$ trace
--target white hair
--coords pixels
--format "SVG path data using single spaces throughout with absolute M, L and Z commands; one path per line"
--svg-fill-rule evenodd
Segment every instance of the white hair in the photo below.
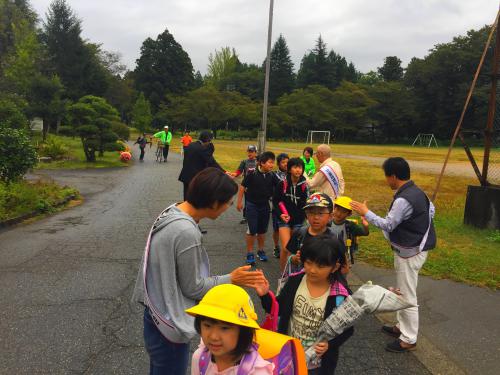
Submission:
M 329 145 L 325 144 L 321 144 L 317 147 L 317 151 L 322 153 L 324 156 L 329 157 L 331 156 L 331 149 Z

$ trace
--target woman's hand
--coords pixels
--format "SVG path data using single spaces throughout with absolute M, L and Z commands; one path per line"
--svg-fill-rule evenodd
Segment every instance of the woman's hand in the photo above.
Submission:
M 269 290 L 270 288 L 268 280 L 264 277 L 264 281 L 256 285 L 254 288 L 256 292 L 259 296 L 263 296 L 269 293 Z
M 267 281 L 262 271 L 261 270 L 251 271 L 250 272 L 251 266 L 249 265 L 237 268 L 230 273 L 231 283 L 240 286 L 255 288 L 257 286 Z
M 319 342 L 314 348 L 315 351 L 318 357 L 322 357 L 325 354 L 329 347 L 328 342 Z
M 290 220 L 290 216 L 286 214 L 281 214 L 280 217 L 283 222 L 288 223 Z

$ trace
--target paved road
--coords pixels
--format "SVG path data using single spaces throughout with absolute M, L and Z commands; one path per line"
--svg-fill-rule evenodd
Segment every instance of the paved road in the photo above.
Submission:
M 169 164 L 159 164 L 152 161 L 153 154 L 148 153 L 145 163 L 114 170 L 58 171 L 49 172 L 55 180 L 75 186 L 82 192 L 85 200 L 82 205 L 28 225 L 22 225 L 0 232 L 0 298 L 2 305 L 0 312 L 0 374 L 147 374 L 148 362 L 143 349 L 141 308 L 129 302 L 149 225 L 164 207 L 180 198 L 181 185 L 177 181 L 180 164 L 178 155 L 172 155 Z M 372 316 L 360 322 L 354 336 L 343 348 L 338 373 L 389 374 L 429 374 L 428 370 L 413 354 L 397 355 L 385 352 L 383 346 L 390 340 L 379 333 L 379 322 Z M 213 273 L 225 273 L 240 265 L 243 260 L 243 246 L 244 226 L 238 224 L 240 215 L 232 209 L 217 221 L 202 224 L 209 231 L 205 238 L 211 261 Z M 277 278 L 277 261 L 273 260 L 262 267 L 272 280 Z

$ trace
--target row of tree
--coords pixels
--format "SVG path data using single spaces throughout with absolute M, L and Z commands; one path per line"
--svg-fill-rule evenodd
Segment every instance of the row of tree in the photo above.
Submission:
M 0 124 L 27 124 L 27 119 L 35 116 L 43 118 L 44 133 L 61 129 L 69 132 L 68 126 L 86 142 L 82 134 L 81 106 L 91 106 L 86 110 L 97 112 L 93 106 L 107 104 L 115 111 L 113 117 L 83 116 L 95 130 L 92 143 L 99 150 L 108 143 L 110 133 L 120 133 L 120 121 L 144 130 L 170 123 L 180 128 L 201 128 L 249 130 L 258 128 L 262 106 L 265 61 L 260 65 L 241 62 L 235 49 L 227 47 L 217 50 L 209 56 L 207 74 L 195 73 L 190 57 L 169 31 L 165 29 L 156 39 L 148 38 L 144 41 L 134 70 L 130 71 L 120 62 L 120 54 L 103 50 L 101 45 L 82 39 L 81 22 L 65 0 L 54 0 L 48 9 L 45 20 L 41 25 L 27 0 L 0 0 Z M 304 137 L 308 130 L 331 130 L 338 136 L 350 140 L 366 136 L 366 131 L 378 141 L 396 141 L 411 137 L 420 132 L 432 133 L 441 138 L 448 138 L 458 117 L 489 31 L 489 26 L 455 38 L 449 43 L 436 45 L 423 59 L 413 58 L 405 69 L 397 56 L 388 56 L 381 67 L 365 74 L 358 71 L 353 63 L 327 47 L 320 35 L 311 50 L 305 53 L 296 72 L 285 37 L 280 35 L 273 46 L 271 57 L 270 101 L 269 117 L 271 136 Z M 490 59 L 488 57 L 465 121 L 466 128 L 478 129 L 483 126 L 487 109 L 487 94 L 490 82 Z

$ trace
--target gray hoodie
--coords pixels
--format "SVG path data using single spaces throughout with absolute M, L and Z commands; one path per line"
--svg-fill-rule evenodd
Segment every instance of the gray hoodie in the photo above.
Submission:
M 170 206 L 160 216 L 155 223 L 151 238 L 147 269 L 147 282 L 150 301 L 163 316 L 172 322 L 176 329 L 168 339 L 174 342 L 189 342 L 196 334 L 194 327 L 194 319 L 183 311 L 193 306 L 214 286 L 231 282 L 230 275 L 218 276 L 209 276 L 209 261 L 207 253 L 202 243 L 202 235 L 196 222 L 188 215 L 174 206 Z M 132 298 L 132 301 L 144 304 L 143 265 L 145 260 L 143 256 Z

